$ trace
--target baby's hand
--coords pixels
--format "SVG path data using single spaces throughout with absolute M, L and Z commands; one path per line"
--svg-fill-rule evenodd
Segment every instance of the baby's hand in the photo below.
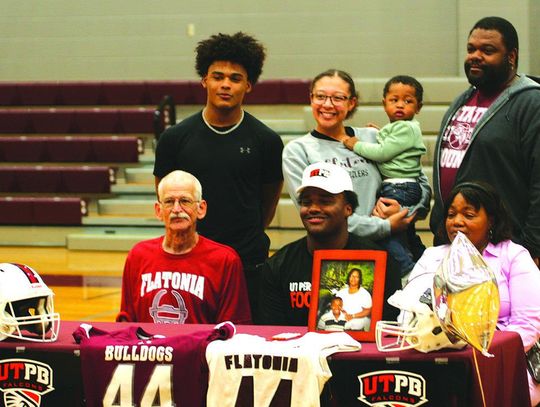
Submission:
M 366 127 L 369 127 L 374 128 L 378 130 L 380 130 L 380 126 L 377 125 L 377 124 L 370 122 L 368 123 L 367 123 Z
M 350 137 L 343 140 L 343 144 L 350 150 L 353 150 L 354 146 L 358 140 L 358 138 L 356 137 Z

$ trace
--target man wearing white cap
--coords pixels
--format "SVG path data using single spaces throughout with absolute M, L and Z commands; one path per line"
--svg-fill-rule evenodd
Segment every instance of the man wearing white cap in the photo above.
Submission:
M 322 162 L 312 164 L 304 170 L 301 186 L 296 191 L 300 209 L 300 217 L 307 232 L 306 236 L 281 248 L 264 265 L 261 280 L 261 323 L 271 325 L 307 325 L 310 299 L 311 299 L 311 277 L 314 250 L 326 249 L 377 250 L 384 250 L 382 247 L 368 239 L 349 233 L 347 221 L 358 205 L 358 199 L 347 171 L 340 167 L 329 163 Z M 385 299 L 400 287 L 399 272 L 396 264 L 389 255 L 386 274 Z M 396 312 L 385 301 L 383 311 L 384 318 L 396 319 Z

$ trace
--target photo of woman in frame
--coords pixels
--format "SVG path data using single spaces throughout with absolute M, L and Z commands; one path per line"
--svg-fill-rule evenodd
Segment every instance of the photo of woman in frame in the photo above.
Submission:
M 322 261 L 319 297 L 320 298 L 318 314 L 319 318 L 318 329 L 327 330 L 335 330 L 335 321 L 344 321 L 343 330 L 369 331 L 371 324 L 372 294 L 373 287 L 374 265 L 372 261 L 361 262 L 339 261 Z M 331 310 L 332 303 L 335 298 L 341 309 L 338 315 L 335 304 Z M 327 313 L 333 311 L 334 319 L 329 319 Z M 326 320 L 326 326 L 322 322 Z
M 374 341 L 375 324 L 382 317 L 382 312 L 386 265 L 386 253 L 382 251 L 364 250 L 319 250 L 314 252 L 314 257 L 312 281 L 312 295 L 308 325 L 308 329 L 323 332 L 344 331 L 359 340 Z

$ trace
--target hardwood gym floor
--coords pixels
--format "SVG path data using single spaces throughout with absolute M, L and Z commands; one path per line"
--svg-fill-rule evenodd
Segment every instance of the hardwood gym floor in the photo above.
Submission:
M 62 320 L 89 321 L 113 321 L 120 305 L 121 281 L 123 266 L 127 252 L 94 251 L 75 251 L 60 247 L 0 247 L 0 262 L 10 262 L 26 264 L 32 267 L 41 275 L 45 282 L 54 292 L 55 311 L 59 312 Z

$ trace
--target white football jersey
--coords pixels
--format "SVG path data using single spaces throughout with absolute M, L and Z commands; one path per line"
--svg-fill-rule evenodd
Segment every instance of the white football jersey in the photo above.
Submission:
M 327 361 L 328 356 L 336 352 L 361 350 L 361 344 L 344 332 L 326 334 L 310 332 L 297 339 L 278 341 L 269 341 L 260 336 L 245 334 L 237 334 L 229 340 L 212 342 L 207 347 L 206 354 L 209 370 L 209 385 L 207 395 L 207 407 L 221 406 L 221 407 L 241 405 L 262 407 L 269 406 L 319 406 L 319 396 L 326 382 L 332 376 Z

